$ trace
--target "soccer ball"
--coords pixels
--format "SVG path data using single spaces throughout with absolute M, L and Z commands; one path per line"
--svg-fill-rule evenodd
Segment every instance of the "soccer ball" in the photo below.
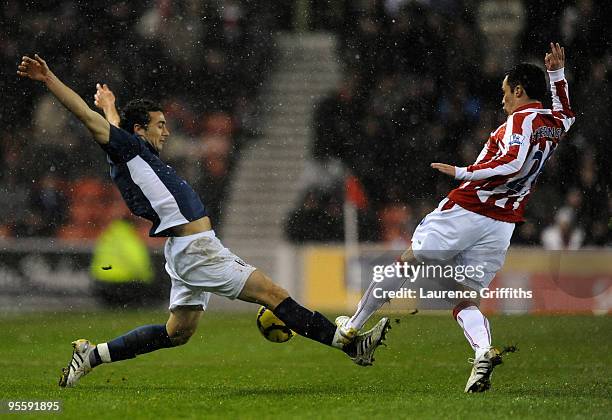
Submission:
M 258 311 L 256 320 L 257 326 L 262 335 L 268 340 L 277 343 L 282 343 L 291 339 L 294 335 L 293 331 L 289 328 L 267 308 L 262 305 Z

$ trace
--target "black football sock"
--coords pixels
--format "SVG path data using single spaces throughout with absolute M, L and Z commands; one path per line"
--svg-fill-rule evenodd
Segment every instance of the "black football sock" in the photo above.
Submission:
M 100 356 L 97 346 L 90 355 L 89 357 L 90 365 L 92 368 L 99 365 L 103 363 Z
M 173 347 L 165 325 L 149 325 L 147 326 L 142 326 L 131 331 L 106 343 L 98 344 L 90 356 L 90 364 L 93 367 L 101 363 L 108 363 L 133 358 L 139 354 L 143 354 L 154 351 L 159 349 Z
M 326 345 L 332 346 L 332 344 L 337 326 L 330 321 L 318 312 L 313 312 L 305 308 L 294 301 L 291 297 L 287 297 L 274 309 L 273 313 L 287 325 L 291 329 L 300 335 L 319 342 Z

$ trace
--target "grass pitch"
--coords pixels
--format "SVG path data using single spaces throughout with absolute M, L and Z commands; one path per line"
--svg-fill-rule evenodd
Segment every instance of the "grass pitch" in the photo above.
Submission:
M 490 316 L 495 344 L 518 344 L 519 352 L 505 356 L 504 364 L 495 369 L 492 390 L 485 394 L 467 395 L 462 392 L 470 370 L 467 360 L 473 354 L 452 316 L 422 315 L 399 317 L 388 337 L 388 347 L 378 349 L 376 365 L 366 368 L 357 367 L 340 352 L 299 337 L 282 344 L 268 343 L 259 333 L 255 325 L 256 306 L 252 314 L 206 313 L 197 333 L 187 345 L 141 356 L 133 360 L 100 366 L 74 389 L 61 389 L 57 386 L 60 370 L 70 360 L 72 339 L 85 337 L 95 342 L 106 341 L 139 325 L 166 322 L 164 312 L 112 312 L 92 314 L 45 314 L 7 315 L 0 319 L 0 366 L 2 374 L 0 400 L 61 400 L 63 404 L 62 418 L 157 418 L 497 418 L 612 418 L 612 317 L 572 316 Z

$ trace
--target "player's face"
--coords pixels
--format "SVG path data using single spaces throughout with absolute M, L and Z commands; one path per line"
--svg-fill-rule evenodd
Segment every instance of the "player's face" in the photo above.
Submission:
M 506 76 L 502 83 L 502 88 L 503 94 L 502 105 L 504 110 L 509 116 L 515 108 L 515 98 L 512 90 L 508 83 L 508 77 Z
M 163 146 L 167 139 L 170 133 L 166 125 L 166 121 L 163 113 L 159 111 L 149 112 L 150 120 L 144 131 L 143 135 L 148 142 L 159 152 L 163 149 Z

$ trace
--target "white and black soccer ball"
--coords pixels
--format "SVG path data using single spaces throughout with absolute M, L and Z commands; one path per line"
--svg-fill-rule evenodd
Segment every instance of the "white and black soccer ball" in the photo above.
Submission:
M 258 311 L 256 320 L 257 326 L 262 335 L 269 341 L 277 343 L 282 343 L 290 340 L 295 333 L 278 318 L 274 314 L 274 313 L 262 305 Z

